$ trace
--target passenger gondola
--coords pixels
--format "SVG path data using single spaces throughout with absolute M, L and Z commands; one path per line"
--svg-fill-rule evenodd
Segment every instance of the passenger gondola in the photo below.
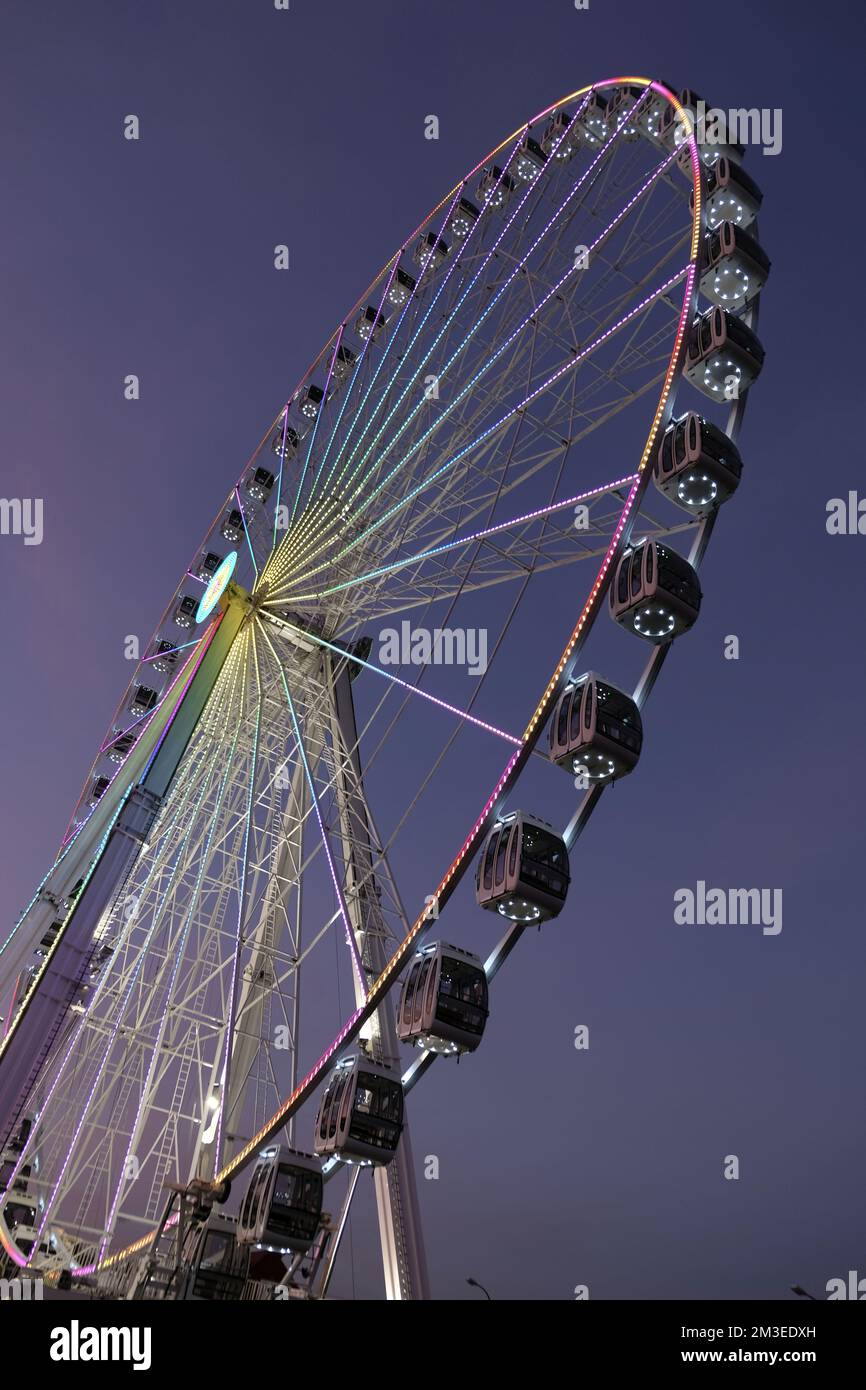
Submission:
M 110 784 L 110 779 L 104 775 L 96 778 L 91 788 L 90 801 L 89 803 L 92 808 L 101 799 Z
M 115 731 L 117 735 L 107 749 L 108 759 L 114 763 L 122 764 L 135 743 L 135 733 L 131 731 L 123 732 L 119 729 Z
M 688 114 L 690 127 L 694 133 L 700 159 L 706 167 L 712 168 L 722 156 L 740 164 L 745 154 L 744 146 L 731 137 L 726 116 L 708 104 L 691 89 L 683 89 L 680 94 L 680 104 Z M 672 106 L 668 106 L 661 119 L 660 138 L 665 146 L 671 150 L 685 144 L 688 126 L 679 111 Z M 691 178 L 689 150 L 683 149 L 678 159 L 678 167 Z
M 267 501 L 275 482 L 275 477 L 270 471 L 262 467 L 257 467 L 247 478 L 246 487 L 249 494 L 254 500 L 263 503 Z
M 401 1040 L 433 1052 L 446 1055 L 474 1051 L 480 1043 L 488 1016 L 488 994 L 487 981 L 481 960 L 473 953 L 442 943 L 430 943 L 421 949 L 413 959 L 403 985 L 397 1016 L 397 1031 Z
M 640 134 L 656 145 L 660 142 L 662 120 L 670 105 L 668 98 L 651 88 L 645 88 L 639 97 L 640 104 L 635 123 Z M 670 83 L 662 81 L 662 85 L 671 91 L 675 90 Z
M 576 153 L 580 143 L 580 131 L 574 126 L 572 113 L 564 109 L 560 109 L 551 115 L 543 132 L 541 144 L 547 155 L 562 163 L 566 162 Z
M 480 853 L 476 873 L 476 900 L 480 906 L 516 922 L 540 924 L 559 915 L 566 898 L 570 879 L 567 847 L 550 825 L 523 812 L 515 812 L 498 820 L 488 835 Z
M 482 203 L 494 209 L 502 208 L 516 187 L 515 180 L 506 172 L 494 165 L 485 169 L 477 185 L 476 195 Z
M 207 551 L 202 555 L 198 569 L 198 576 L 205 584 L 209 583 L 222 563 L 224 557 L 220 554 L 212 551 Z
M 161 674 L 165 674 L 173 670 L 177 663 L 179 654 L 179 650 L 175 643 L 161 638 L 157 643 L 152 662 L 154 670 Z
M 130 711 L 133 715 L 141 716 L 151 711 L 157 704 L 159 697 L 157 691 L 141 684 L 137 688 L 130 704 Z
M 221 535 L 231 544 L 238 544 L 244 532 L 244 524 L 241 512 L 234 508 L 224 517 L 221 529 Z
M 388 301 L 398 307 L 402 307 L 414 292 L 416 288 L 416 279 L 400 267 L 398 267 L 388 292 Z
M 443 238 L 437 236 L 435 232 L 431 231 L 423 235 L 416 244 L 413 254 L 414 261 L 421 267 L 422 278 L 429 278 L 444 262 L 447 258 L 449 253 L 449 243 Z
M 198 603 L 192 595 L 184 595 L 180 600 L 174 612 L 174 622 L 180 629 L 187 630 L 193 626 Z
M 583 143 L 593 147 L 600 146 L 609 136 L 606 121 L 607 99 L 597 92 L 592 92 L 575 119 L 575 123 Z
M 63 925 L 62 920 L 58 919 L 51 923 L 35 949 L 34 954 L 41 958 L 46 956 L 56 940 L 59 933 Z M 0 1191 L 2 1191 L 2 1183 L 0 1183 Z
M 642 745 L 642 722 L 636 705 L 631 697 L 603 680 L 593 671 L 566 686 L 555 705 L 549 728 L 549 745 L 551 760 L 571 773 L 583 772 L 589 782 L 611 782 L 629 773 L 637 765 Z
M 682 145 L 686 138 L 687 125 L 680 110 L 671 103 L 667 103 L 661 117 L 659 131 L 659 139 L 665 148 L 672 151 Z M 692 89 L 682 89 L 679 93 L 679 104 L 687 112 L 689 123 L 694 127 L 701 98 Z
M 683 373 L 693 385 L 715 401 L 734 400 L 758 378 L 766 354 L 757 336 L 745 322 L 719 306 L 715 306 L 696 319 L 691 328 Z
M 709 233 L 706 242 L 706 263 L 700 279 L 700 290 L 707 299 L 724 307 L 739 309 L 751 302 L 763 289 L 770 271 L 770 259 L 754 237 L 731 221 L 723 221 L 717 228 Z
M 241 1246 L 237 1239 L 237 1224 L 233 1218 L 213 1211 L 203 1224 L 191 1227 L 185 1241 L 182 1259 L 183 1276 L 180 1284 L 179 1293 L 181 1299 L 192 1301 L 239 1301 L 248 1276 L 250 1252 L 248 1247 Z
M 325 398 L 324 390 L 315 384 L 308 383 L 298 400 L 298 411 L 305 420 L 315 420 L 318 416 L 321 405 Z
M 336 385 L 346 380 L 356 365 L 356 355 L 342 342 L 334 355 L 332 370 L 332 379 Z
M 518 178 L 524 182 L 533 182 L 544 167 L 548 157 L 542 146 L 530 136 L 526 136 L 523 141 L 518 151 L 514 167 Z
M 689 562 L 668 547 L 656 541 L 644 539 L 635 546 L 626 549 L 619 562 L 610 590 L 610 612 L 616 621 L 651 643 L 661 645 L 688 630 L 696 620 L 699 612 L 702 594 L 697 574 Z
M 300 441 L 300 437 L 297 431 L 290 426 L 281 423 L 271 441 L 271 451 L 286 463 L 296 454 Z
M 355 323 L 355 329 L 359 337 L 364 341 L 370 340 L 375 341 L 386 324 L 385 316 L 372 305 L 368 305 L 358 317 Z
M 474 203 L 466 197 L 461 197 L 456 208 L 452 213 L 449 223 L 449 229 L 452 235 L 460 242 L 467 237 L 478 219 L 480 212 Z
M 321 1155 L 335 1155 L 345 1162 L 364 1166 L 385 1165 L 394 1157 L 403 1127 L 403 1092 L 400 1080 L 389 1068 L 372 1060 L 363 1053 L 343 1057 L 333 1069 L 321 1100 L 315 1129 L 315 1153 Z
M 274 1146 L 262 1152 L 257 1162 L 240 1210 L 237 1237 L 239 1244 L 282 1254 L 307 1252 L 315 1238 L 320 1222 L 323 1197 L 322 1165 L 318 1159 L 283 1146 Z
M 637 118 L 630 121 L 626 119 L 641 99 L 645 89 L 626 85 L 616 89 L 614 93 L 609 99 L 605 114 L 605 120 L 609 135 L 619 128 L 620 137 L 628 141 L 637 140 L 641 133 Z M 648 98 L 641 110 L 648 104 Z
M 746 229 L 754 220 L 761 206 L 763 195 L 758 185 L 743 167 L 723 155 L 714 164 L 707 174 L 706 203 L 707 226 L 712 230 L 726 220 Z M 692 212 L 694 205 L 694 192 L 691 197 Z
M 742 471 L 742 461 L 738 450 L 725 432 L 693 411 L 671 422 L 665 431 L 657 455 L 654 473 L 655 484 L 669 499 L 692 514 L 701 515 L 713 510 L 729 498 L 738 486 Z

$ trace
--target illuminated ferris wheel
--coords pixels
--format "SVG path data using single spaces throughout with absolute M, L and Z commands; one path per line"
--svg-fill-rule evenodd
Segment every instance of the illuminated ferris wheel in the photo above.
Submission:
M 13 929 L 0 937 L 1 1238 L 8 1260 L 132 1297 L 325 1297 L 351 1211 L 371 1169 L 387 1297 L 429 1296 L 405 1098 L 434 1062 L 481 1045 L 496 975 L 527 928 L 567 912 L 570 851 L 605 788 L 637 766 L 643 739 L 642 709 L 673 640 L 699 617 L 699 567 L 720 507 L 740 483 L 739 429 L 749 387 L 762 368 L 756 305 L 770 266 L 755 237 L 761 193 L 742 167 L 743 148 L 702 138 L 695 94 L 634 76 L 601 82 L 572 94 L 515 131 L 459 182 L 392 256 L 318 355 L 225 497 L 179 582 L 111 722 L 53 864 Z M 583 653 L 603 606 L 635 642 L 606 627 L 618 669 L 650 650 L 633 678 L 587 670 Z M 285 1273 L 263 1272 L 266 1254 L 281 1256 Z M 448 912 L 461 899 L 489 912 Z

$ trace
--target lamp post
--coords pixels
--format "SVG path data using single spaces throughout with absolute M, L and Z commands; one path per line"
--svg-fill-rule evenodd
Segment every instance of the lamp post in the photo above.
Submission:
M 469 1276 L 466 1281 L 468 1285 L 480 1289 L 485 1295 L 488 1300 L 492 1301 L 491 1296 L 486 1288 L 473 1278 Z

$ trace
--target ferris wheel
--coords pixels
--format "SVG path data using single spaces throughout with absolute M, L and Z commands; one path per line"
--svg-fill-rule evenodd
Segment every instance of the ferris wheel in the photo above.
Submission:
M 567 913 L 571 850 L 605 788 L 638 765 L 644 734 L 641 712 L 672 642 L 699 617 L 701 562 L 720 509 L 740 482 L 739 430 L 749 388 L 762 366 L 756 307 L 770 265 L 755 236 L 761 192 L 742 168 L 743 148 L 702 138 L 696 96 L 641 77 L 607 79 L 569 95 L 512 133 L 454 187 L 384 265 L 313 362 L 225 496 L 174 591 L 111 721 L 52 866 L 13 929 L 0 935 L 0 1239 L 10 1260 L 143 1296 L 250 1296 L 254 1256 L 270 1249 L 287 1256 L 293 1296 L 325 1296 L 364 1171 L 371 1168 L 387 1297 L 429 1296 L 405 1098 L 435 1061 L 482 1046 L 495 977 L 528 927 Z M 605 605 L 618 625 L 617 674 L 588 670 L 582 653 Z

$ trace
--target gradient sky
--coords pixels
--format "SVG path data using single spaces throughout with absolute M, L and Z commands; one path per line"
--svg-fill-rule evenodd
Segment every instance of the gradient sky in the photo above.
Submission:
M 495 984 L 489 1037 L 471 1063 L 435 1067 L 411 1100 L 415 1156 L 439 1155 L 441 1179 L 420 1184 L 434 1294 L 462 1299 L 471 1274 L 500 1297 L 566 1299 L 583 1283 L 594 1298 L 779 1298 L 797 1281 L 820 1296 L 828 1279 L 866 1266 L 862 995 L 866 954 L 862 918 L 864 728 L 863 537 L 826 535 L 826 503 L 863 483 L 860 253 L 866 198 L 857 172 L 862 74 L 855 14 L 846 4 L 732 0 L 724 7 L 596 0 L 582 13 L 568 0 L 413 3 L 293 0 L 287 15 L 265 0 L 60 4 L 6 5 L 0 26 L 3 191 L 0 455 L 3 496 L 44 497 L 46 536 L 38 548 L 0 537 L 3 655 L 0 913 L 14 920 L 45 870 L 128 673 L 121 637 L 150 631 L 212 512 L 291 387 L 388 254 L 462 173 L 529 115 L 584 83 L 634 71 L 695 88 L 716 105 L 782 108 L 783 153 L 747 160 L 765 195 L 760 236 L 774 263 L 760 322 L 768 359 L 742 433 L 744 483 L 713 538 L 699 627 L 667 665 L 653 698 L 653 730 L 638 772 L 596 814 L 579 850 L 579 900 L 566 919 L 525 943 Z M 673 892 L 696 881 L 784 890 L 784 929 L 681 927 L 673 922 Z M 354 1238 L 356 1289 L 376 1292 L 361 1217 Z M 141 376 L 142 400 L 125 403 L 121 384 L 128 371 Z M 293 270 L 275 273 L 272 247 L 289 244 Z M 121 139 L 127 112 L 143 121 L 138 145 Z M 723 1157 L 740 1155 L 741 1180 L 722 1180 Z M 590 1052 L 574 1051 L 576 1024 L 591 1025 Z M 740 636 L 741 660 L 722 659 L 727 633 Z M 426 114 L 440 116 L 440 140 L 423 140 Z

